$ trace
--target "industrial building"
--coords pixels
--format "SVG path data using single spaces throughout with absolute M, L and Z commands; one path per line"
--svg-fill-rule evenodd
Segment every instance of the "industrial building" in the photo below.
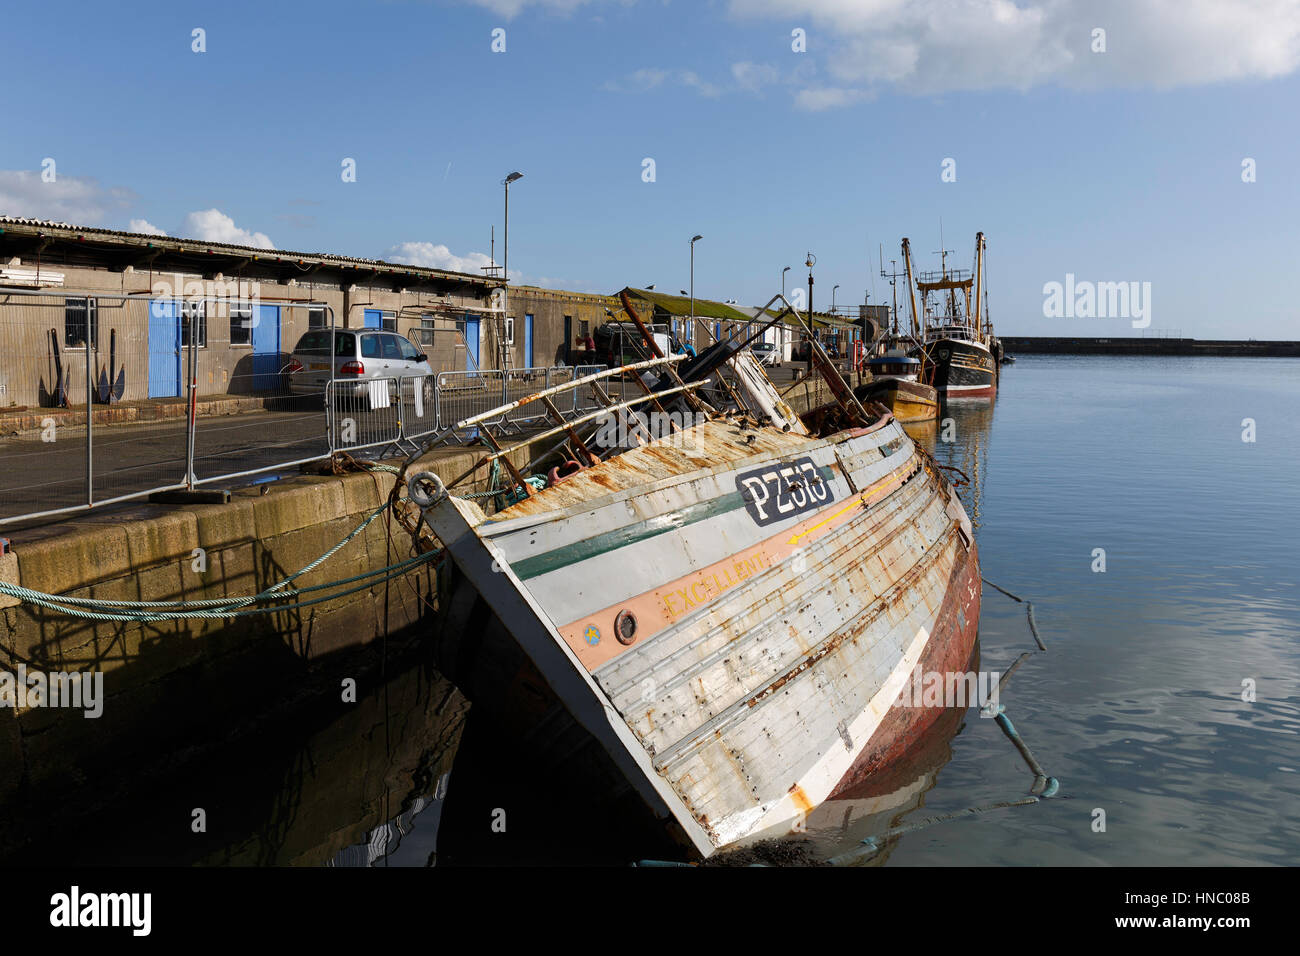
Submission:
M 91 350 L 93 391 L 106 382 L 117 386 L 112 398 L 125 401 L 181 397 L 186 353 L 194 345 L 200 394 L 271 392 L 279 387 L 279 374 L 300 336 L 312 327 L 386 328 L 406 335 L 422 347 L 437 370 L 473 368 L 494 351 L 501 313 L 501 280 L 356 257 L 272 250 L 23 219 L 0 219 L 0 407 L 85 403 L 85 375 L 72 375 L 62 382 L 60 372 L 70 366 L 83 370 L 88 341 Z

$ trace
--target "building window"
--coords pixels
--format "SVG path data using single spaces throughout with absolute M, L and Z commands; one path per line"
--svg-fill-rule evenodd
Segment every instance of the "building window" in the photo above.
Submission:
M 389 331 L 397 332 L 397 322 L 395 312 L 387 311 L 381 312 L 381 329 Z
M 67 299 L 65 305 L 65 348 L 75 348 L 82 349 L 86 348 L 87 332 L 88 328 L 93 349 L 98 349 L 98 328 L 97 301 L 93 298 Z
M 506 343 L 513 346 L 515 339 L 515 316 L 507 316 L 505 322 L 505 329 Z
M 413 329 L 415 341 L 422 347 L 433 347 L 435 339 L 436 319 L 434 315 L 426 313 L 420 316 L 419 325 Z
M 229 341 L 231 345 L 250 345 L 253 322 L 253 310 L 250 303 L 232 303 L 230 307 L 230 320 Z
M 319 329 L 328 327 L 327 311 L 323 308 L 308 308 L 308 329 Z
M 187 301 L 181 303 L 181 341 L 182 347 L 189 347 L 191 343 L 191 336 L 193 333 L 196 347 L 203 348 L 207 346 L 206 301 Z
M 579 325 L 579 333 L 584 340 L 589 336 L 590 330 L 590 324 L 589 320 L 580 320 Z

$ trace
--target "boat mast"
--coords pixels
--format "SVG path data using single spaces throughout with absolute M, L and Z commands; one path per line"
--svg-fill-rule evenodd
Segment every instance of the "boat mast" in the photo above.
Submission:
M 902 241 L 902 254 L 904 258 L 911 309 L 911 330 L 914 338 L 920 337 L 923 331 L 919 322 L 912 266 L 910 255 L 910 246 L 909 239 L 905 237 Z
M 986 337 L 981 324 L 981 304 L 983 292 L 982 278 L 984 235 L 981 230 L 976 236 L 976 248 L 974 304 L 974 327 L 977 340 L 986 344 Z M 970 304 L 968 299 L 968 309 Z M 968 320 L 970 315 L 968 310 Z

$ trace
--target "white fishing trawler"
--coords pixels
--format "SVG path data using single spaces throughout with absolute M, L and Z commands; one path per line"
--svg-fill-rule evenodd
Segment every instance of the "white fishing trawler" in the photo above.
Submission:
M 541 709 L 529 707 L 529 694 L 554 697 L 581 731 L 533 735 L 561 761 L 594 749 L 698 855 L 799 828 L 813 808 L 869 778 L 908 750 L 940 712 L 895 704 L 913 671 L 964 671 L 973 653 L 980 611 L 979 562 L 970 522 L 953 486 L 882 405 L 862 406 L 818 347 L 814 358 L 836 401 L 798 417 L 784 402 L 741 343 L 722 342 L 685 365 L 683 356 L 657 357 L 628 368 L 635 373 L 668 371 L 657 388 L 626 402 L 613 402 L 599 386 L 619 368 L 550 391 L 594 387 L 607 403 L 603 410 L 561 422 L 548 434 L 567 436 L 580 469 L 535 491 L 491 435 L 481 464 L 507 465 L 522 499 L 492 515 L 427 472 L 411 475 L 406 486 L 467 584 L 453 599 L 446 628 L 474 704 L 512 715 L 524 730 L 535 729 Z M 692 409 L 694 424 L 602 459 L 580 436 L 603 416 L 639 404 Z M 736 408 L 708 408 L 695 395 L 706 380 L 734 395 Z M 498 408 L 458 423 L 460 429 L 477 427 L 501 413 Z M 550 400 L 547 391 L 523 401 Z

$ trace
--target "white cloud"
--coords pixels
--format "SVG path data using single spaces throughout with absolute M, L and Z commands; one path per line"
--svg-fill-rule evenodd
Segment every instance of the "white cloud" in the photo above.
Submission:
M 164 230 L 143 219 L 132 218 L 129 223 L 129 232 L 138 233 L 147 235 L 166 236 L 167 234 Z
M 469 0 L 475 5 L 486 9 L 508 20 L 529 8 L 535 8 L 549 13 L 568 14 L 594 0 Z
M 771 65 L 743 61 L 734 63 L 731 67 L 732 78 L 738 88 L 750 91 L 757 91 L 763 87 L 780 82 L 782 78 L 781 71 Z
M 818 88 L 807 88 L 797 91 L 795 98 L 795 107 L 809 111 L 818 111 L 845 106 L 863 99 L 868 95 L 865 91 L 832 87 L 822 87 Z
M 1300 5 L 1290 0 L 1026 0 L 1018 4 L 1007 0 L 730 0 L 729 11 L 736 18 L 778 20 L 808 28 L 808 54 L 825 63 L 837 89 L 869 91 L 883 84 L 917 94 L 1000 88 L 1023 89 L 1053 83 L 1076 88 L 1121 87 L 1165 88 L 1243 79 L 1266 79 L 1290 74 L 1300 67 Z M 1099 27 L 1106 30 L 1106 53 L 1092 52 L 1092 31 Z M 835 97 L 826 90 L 809 90 L 808 104 L 830 104 Z
M 184 236 L 200 240 L 269 249 L 275 248 L 273 242 L 266 234 L 259 232 L 252 232 L 237 227 L 232 218 L 214 208 L 208 210 L 192 212 L 186 216 L 181 231 Z
M 126 208 L 134 197 L 128 189 L 105 189 L 94 179 L 59 174 L 55 166 L 55 181 L 43 182 L 41 172 L 26 170 L 0 170 L 0 215 L 61 221 L 76 225 L 98 225 Z
M 413 242 L 410 241 L 391 246 L 382 258 L 396 263 L 461 272 L 483 276 L 482 267 L 492 264 L 490 257 L 482 253 L 472 252 L 464 256 L 458 256 L 452 253 L 447 245 L 428 242 Z M 512 274 L 517 282 L 518 277 Z

